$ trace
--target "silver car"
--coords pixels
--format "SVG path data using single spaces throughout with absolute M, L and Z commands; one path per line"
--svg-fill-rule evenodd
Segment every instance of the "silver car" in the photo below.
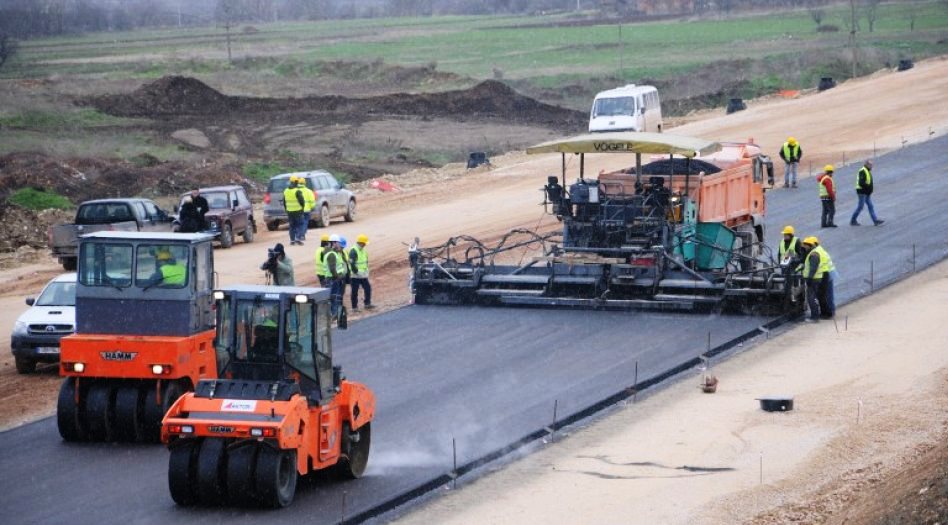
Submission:
M 305 179 L 307 187 L 314 191 L 317 197 L 317 204 L 311 215 L 310 226 L 317 227 L 328 226 L 333 218 L 341 217 L 348 222 L 354 221 L 356 214 L 356 196 L 327 171 L 321 170 L 306 172 L 288 173 L 275 176 L 270 179 L 264 199 L 264 221 L 268 230 L 273 231 L 288 220 L 284 205 L 283 191 L 287 188 L 291 176 L 301 177 Z

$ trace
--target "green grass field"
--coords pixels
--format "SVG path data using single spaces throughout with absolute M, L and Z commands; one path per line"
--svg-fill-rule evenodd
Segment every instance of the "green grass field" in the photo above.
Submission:
M 55 74 L 103 74 L 115 78 L 160 76 L 169 72 L 203 74 L 241 68 L 277 78 L 288 74 L 319 77 L 318 62 L 331 60 L 360 61 L 382 60 L 390 64 L 418 66 L 436 64 L 438 69 L 477 79 L 499 76 L 546 88 L 608 75 L 628 82 L 643 78 L 664 78 L 722 60 L 746 59 L 761 60 L 837 50 L 847 45 L 846 11 L 842 6 L 828 9 L 823 23 L 837 25 L 840 31 L 820 34 L 806 10 L 742 17 L 624 24 L 614 25 L 571 27 L 536 27 L 541 24 L 572 20 L 571 15 L 520 17 L 449 17 L 368 19 L 296 23 L 255 24 L 253 32 L 234 31 L 234 58 L 270 57 L 274 60 L 238 60 L 235 65 L 226 61 L 223 29 L 213 27 L 140 31 L 132 33 L 97 34 L 22 42 L 20 55 L 0 73 L 4 77 L 31 77 Z M 868 33 L 865 18 L 860 22 L 859 47 L 870 55 L 923 57 L 948 52 L 948 9 L 940 2 L 929 2 L 918 7 L 915 31 L 909 31 L 908 7 L 902 2 L 881 5 L 874 33 Z

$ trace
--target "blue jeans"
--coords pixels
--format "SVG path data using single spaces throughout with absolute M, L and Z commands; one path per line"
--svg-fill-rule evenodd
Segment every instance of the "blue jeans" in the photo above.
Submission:
M 857 222 L 857 219 L 864 206 L 868 208 L 869 213 L 873 223 L 878 223 L 878 219 L 875 213 L 873 204 L 871 200 L 871 195 L 857 194 L 858 200 L 858 205 L 851 218 L 851 224 Z
M 364 305 L 368 307 L 372 304 L 371 296 L 372 292 L 372 289 L 368 278 L 357 278 L 353 277 L 351 280 L 351 300 L 352 308 L 354 309 L 358 308 L 358 293 L 360 286 L 364 291 Z
M 330 306 L 330 312 L 333 317 L 338 317 L 342 306 L 343 298 L 345 291 L 345 279 L 336 279 L 330 281 L 330 293 L 331 297 Z
M 311 212 L 303 212 L 303 217 L 301 223 L 300 231 L 301 235 L 300 239 L 305 240 L 311 218 Z
M 789 162 L 785 164 L 784 186 L 797 185 L 797 174 L 798 162 L 794 162 L 790 163 Z
M 301 229 L 302 225 L 302 218 L 303 214 L 300 210 L 296 212 L 288 212 L 288 221 L 290 241 L 294 242 L 298 240 L 302 240 L 302 233 Z

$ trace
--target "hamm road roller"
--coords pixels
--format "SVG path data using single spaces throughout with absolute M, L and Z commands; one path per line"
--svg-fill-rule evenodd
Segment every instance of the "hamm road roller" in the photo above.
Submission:
M 195 390 L 184 395 L 170 408 L 163 421 L 161 435 L 170 450 L 168 478 L 172 499 L 179 505 L 255 505 L 278 508 L 288 506 L 294 498 L 298 476 L 327 468 L 342 478 L 354 479 L 362 476 L 368 461 L 375 396 L 365 385 L 344 379 L 340 367 L 333 367 L 329 290 L 320 288 L 238 285 L 215 291 L 218 319 L 214 347 L 220 360 L 221 379 L 199 381 Z
M 516 230 L 492 244 L 466 236 L 455 237 L 438 246 L 421 247 L 415 242 L 408 253 L 412 268 L 410 284 L 416 304 L 458 304 L 513 305 L 607 309 L 644 309 L 750 311 L 762 313 L 794 314 L 802 310 L 802 289 L 798 275 L 778 264 L 764 242 L 765 186 L 773 184 L 773 164 L 754 143 L 718 143 L 696 138 L 653 133 L 620 132 L 591 134 L 543 143 L 527 149 L 528 154 L 560 153 L 563 174 L 549 177 L 543 191 L 543 207 L 563 224 L 558 232 Z M 586 169 L 586 155 L 599 153 L 635 155 L 635 164 L 625 169 L 591 176 Z M 578 178 L 567 184 L 567 165 L 578 167 Z M 642 155 L 655 156 L 643 166 Z
M 201 379 L 217 377 L 218 368 L 213 345 L 214 330 L 213 291 L 214 266 L 211 235 L 201 234 L 118 232 L 96 232 L 80 238 L 76 300 L 76 334 L 62 338 L 60 372 L 64 379 L 57 404 L 57 421 L 60 434 L 67 441 L 159 441 L 162 418 L 172 403 Z

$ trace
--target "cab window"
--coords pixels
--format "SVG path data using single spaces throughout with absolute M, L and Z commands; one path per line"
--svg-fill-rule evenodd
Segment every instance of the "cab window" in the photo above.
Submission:
M 166 288 L 182 288 L 188 285 L 189 251 L 189 246 L 182 245 L 140 244 L 137 249 L 136 258 L 136 285 L 145 288 L 157 287 Z
M 79 282 L 86 286 L 99 286 L 126 287 L 131 284 L 132 268 L 132 246 L 128 244 L 123 244 L 92 242 L 86 242 L 81 245 L 80 252 L 80 266 Z

